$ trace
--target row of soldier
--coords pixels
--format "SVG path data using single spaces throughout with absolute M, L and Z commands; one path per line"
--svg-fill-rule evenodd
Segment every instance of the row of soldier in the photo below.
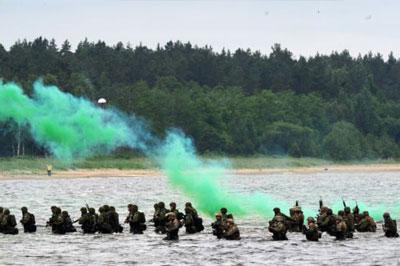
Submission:
M 320 200 L 320 211 L 316 220 L 312 217 L 307 217 L 307 225 L 304 225 L 304 215 L 297 201 L 294 207 L 290 209 L 290 216 L 281 213 L 280 208 L 274 208 L 275 215 L 269 223 L 268 229 L 272 234 L 273 240 L 287 240 L 287 232 L 302 232 L 309 241 L 318 241 L 324 231 L 338 240 L 343 240 L 347 238 L 352 238 L 355 230 L 359 232 L 376 232 L 376 223 L 366 210 L 362 214 L 357 206 L 352 210 L 346 206 L 335 215 L 331 209 L 327 207 Z M 103 205 L 96 214 L 95 209 L 88 206 L 81 208 L 81 217 L 73 222 L 67 211 L 62 211 L 59 207 L 51 206 L 52 215 L 45 226 L 51 227 L 53 234 L 63 234 L 76 231 L 73 223 L 80 223 L 83 233 L 89 234 L 98 232 L 103 234 L 118 233 L 123 232 L 123 227 L 119 222 L 119 215 L 113 206 Z M 179 229 L 184 226 L 187 234 L 193 234 L 204 230 L 203 221 L 196 210 L 189 201 L 185 205 L 184 214 L 178 210 L 175 203 L 171 202 L 168 210 L 162 201 L 154 205 L 154 213 L 151 221 L 154 225 L 156 233 L 166 234 L 165 240 L 177 240 Z M 216 213 L 216 220 L 211 224 L 214 235 L 219 239 L 240 240 L 240 232 L 234 221 L 232 214 L 228 214 L 226 208 L 221 208 L 220 213 Z M 137 205 L 129 204 L 125 223 L 129 224 L 130 232 L 134 234 L 142 234 L 147 228 L 145 214 L 139 210 Z M 0 208 L 0 232 L 6 234 L 17 234 L 18 232 L 15 216 L 7 209 Z M 23 206 L 21 223 L 25 233 L 36 232 L 35 216 L 28 212 L 27 208 Z M 384 221 L 383 228 L 386 237 L 398 237 L 396 221 L 392 219 L 388 213 L 383 214 Z

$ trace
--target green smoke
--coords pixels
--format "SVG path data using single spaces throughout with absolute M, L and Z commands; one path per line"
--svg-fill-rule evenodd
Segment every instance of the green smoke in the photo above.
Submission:
M 28 125 L 32 135 L 37 143 L 45 147 L 50 151 L 58 158 L 64 161 L 70 161 L 87 157 L 97 153 L 107 153 L 121 146 L 128 146 L 134 148 L 141 147 L 144 143 L 146 139 L 146 135 L 143 130 L 135 131 L 129 126 L 125 117 L 116 111 L 104 110 L 97 107 L 88 100 L 81 98 L 77 98 L 69 94 L 61 92 L 56 86 L 46 86 L 40 81 L 36 81 L 34 85 L 32 98 L 27 97 L 19 86 L 13 83 L 0 84 L 0 121 L 13 120 L 19 124 Z M 136 120 L 135 126 L 137 127 L 140 122 Z
M 229 185 L 229 178 L 227 174 L 227 164 L 222 162 L 205 162 L 200 160 L 196 153 L 191 140 L 179 132 L 175 131 L 169 132 L 158 156 L 158 160 L 172 184 L 180 189 L 190 197 L 201 211 L 211 216 L 220 210 L 221 207 L 226 207 L 231 212 L 238 216 L 258 214 L 263 217 L 273 217 L 273 208 L 279 206 L 285 210 L 289 209 L 289 205 L 281 202 L 279 202 L 265 194 L 260 193 L 248 194 L 229 192 L 221 183 Z

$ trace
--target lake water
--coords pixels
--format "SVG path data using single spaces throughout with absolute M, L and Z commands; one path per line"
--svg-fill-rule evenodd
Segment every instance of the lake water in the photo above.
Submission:
M 350 265 L 400 265 L 400 239 L 386 239 L 379 224 L 377 233 L 356 233 L 354 239 L 338 242 L 325 233 L 319 243 L 307 242 L 302 234 L 288 233 L 289 241 L 277 242 L 271 240 L 271 235 L 267 230 L 267 219 L 258 217 L 237 218 L 236 221 L 241 231 L 242 241 L 217 240 L 211 233 L 211 219 L 203 215 L 205 230 L 199 234 L 187 236 L 181 228 L 179 242 L 167 242 L 162 240 L 163 236 L 153 232 L 151 227 L 142 235 L 131 235 L 126 224 L 122 234 L 106 235 L 84 235 L 79 232 L 66 235 L 52 235 L 49 228 L 39 227 L 36 234 L 24 234 L 20 225 L 20 234 L 13 236 L 0 234 L 0 265 L 186 265 Z M 34 180 L 10 180 L 0 181 L 0 206 L 8 207 L 18 220 L 21 218 L 20 207 L 27 206 L 31 212 L 35 214 L 38 225 L 44 225 L 50 214 L 49 206 L 56 205 L 67 210 L 74 219 L 79 217 L 79 209 L 87 203 L 97 209 L 101 205 L 106 204 L 115 206 L 122 222 L 126 215 L 126 204 L 131 203 L 138 204 L 140 209 L 144 211 L 148 220 L 152 217 L 154 203 L 162 200 L 167 204 L 171 201 L 178 202 L 178 208 L 183 209 L 183 204 L 190 199 L 169 185 L 166 177 L 155 176 L 151 177 L 70 179 Z M 393 172 L 337 173 L 327 171 L 323 173 L 299 174 L 281 174 L 232 176 L 230 181 L 231 191 L 266 193 L 283 202 L 292 203 L 299 199 L 302 205 L 317 210 L 319 196 L 323 196 L 324 200 L 328 205 L 338 201 L 342 196 L 348 199 L 356 199 L 370 206 L 383 206 L 395 215 L 399 215 L 399 196 L 398 173 Z

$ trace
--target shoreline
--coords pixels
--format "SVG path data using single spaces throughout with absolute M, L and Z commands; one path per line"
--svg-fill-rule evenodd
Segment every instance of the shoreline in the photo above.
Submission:
M 125 169 L 105 168 L 103 169 L 86 169 L 54 170 L 52 176 L 48 176 L 45 171 L 41 172 L 31 170 L 11 171 L 6 171 L 0 172 L 0 181 L 5 180 L 38 180 L 61 179 L 97 178 L 121 177 L 136 178 L 165 175 L 160 169 Z M 362 172 L 400 172 L 400 163 L 396 164 L 372 164 L 334 165 L 303 167 L 271 168 L 248 168 L 232 169 L 227 172 L 230 175 L 259 175 L 282 174 L 309 174 L 335 172 L 349 172 L 353 173 Z

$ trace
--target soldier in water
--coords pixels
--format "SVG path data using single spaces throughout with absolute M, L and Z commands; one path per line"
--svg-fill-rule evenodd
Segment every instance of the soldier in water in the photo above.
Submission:
M 369 215 L 368 211 L 364 211 L 362 217 L 361 221 L 359 223 L 356 227 L 357 231 L 360 232 L 376 232 L 376 224 L 373 218 L 370 216 Z
M 123 227 L 120 225 L 119 220 L 119 215 L 116 211 L 114 206 L 110 206 L 108 212 L 109 222 L 112 228 L 112 231 L 116 233 L 122 233 L 123 231 Z
M 178 234 L 180 226 L 180 223 L 175 214 L 171 212 L 166 214 L 167 219 L 166 228 L 166 234 L 167 234 L 164 240 L 178 240 L 179 238 Z
M 240 240 L 240 232 L 237 226 L 232 218 L 228 218 L 226 221 L 226 226 L 223 235 L 224 239 L 229 240 Z
M 221 239 L 223 236 L 224 231 L 226 226 L 225 223 L 222 218 L 222 214 L 221 213 L 218 213 L 214 216 L 216 217 L 216 221 L 211 224 L 213 232 L 213 235 L 217 237 L 219 239 Z
M 167 219 L 166 215 L 168 212 L 168 211 L 165 207 L 165 206 L 164 202 L 160 202 L 157 204 L 157 208 L 158 208 L 153 219 L 156 226 L 155 231 L 156 233 L 165 234 L 166 232 L 166 227 Z
M 273 235 L 273 240 L 288 240 L 287 236 L 286 235 L 287 231 L 287 227 L 285 223 L 285 220 L 283 216 L 279 214 L 278 214 L 269 222 L 269 226 L 268 229 Z
M 353 236 L 355 226 L 354 223 L 354 216 L 352 215 L 350 207 L 345 207 L 344 209 L 343 220 L 345 221 L 347 228 L 347 233 L 346 237 L 348 238 L 352 238 Z
M 399 235 L 397 231 L 397 225 L 396 220 L 391 219 L 390 214 L 387 212 L 383 213 L 384 223 L 382 226 L 386 237 L 399 237 Z
M 345 240 L 347 233 L 347 226 L 345 222 L 343 220 L 342 216 L 339 216 L 339 214 L 336 218 L 336 228 L 335 232 L 336 240 Z
M 22 218 L 20 221 L 24 228 L 24 232 L 27 233 L 37 232 L 36 231 L 37 228 L 35 222 L 35 217 L 33 214 L 29 213 L 27 207 L 22 207 L 21 210 L 22 214 Z
M 318 229 L 318 227 L 313 217 L 308 217 L 307 220 L 307 228 L 304 224 L 303 227 L 303 234 L 305 234 L 307 240 L 310 241 L 318 241 L 321 235 Z
M 90 233 L 94 233 L 94 226 L 92 222 L 91 216 L 88 212 L 88 210 L 86 207 L 82 207 L 81 210 L 81 216 L 77 221 L 81 226 L 81 228 L 84 234 Z
M 125 221 L 125 223 L 129 223 L 130 227 L 130 232 L 134 234 L 143 234 L 143 231 L 146 230 L 146 226 L 145 221 L 146 221 L 144 213 L 139 211 L 137 205 L 128 204 L 128 209 L 129 213 Z
M 67 211 L 62 211 L 61 215 L 63 220 L 63 225 L 66 233 L 69 233 L 76 232 L 76 228 L 73 225 L 72 220 L 69 215 Z
M 16 222 L 15 216 L 11 214 L 10 213 L 9 209 L 5 209 L 3 213 L 3 216 L 1 221 L 2 233 L 7 234 L 11 234 L 13 235 L 18 234 L 18 230 L 16 227 L 17 223 Z

